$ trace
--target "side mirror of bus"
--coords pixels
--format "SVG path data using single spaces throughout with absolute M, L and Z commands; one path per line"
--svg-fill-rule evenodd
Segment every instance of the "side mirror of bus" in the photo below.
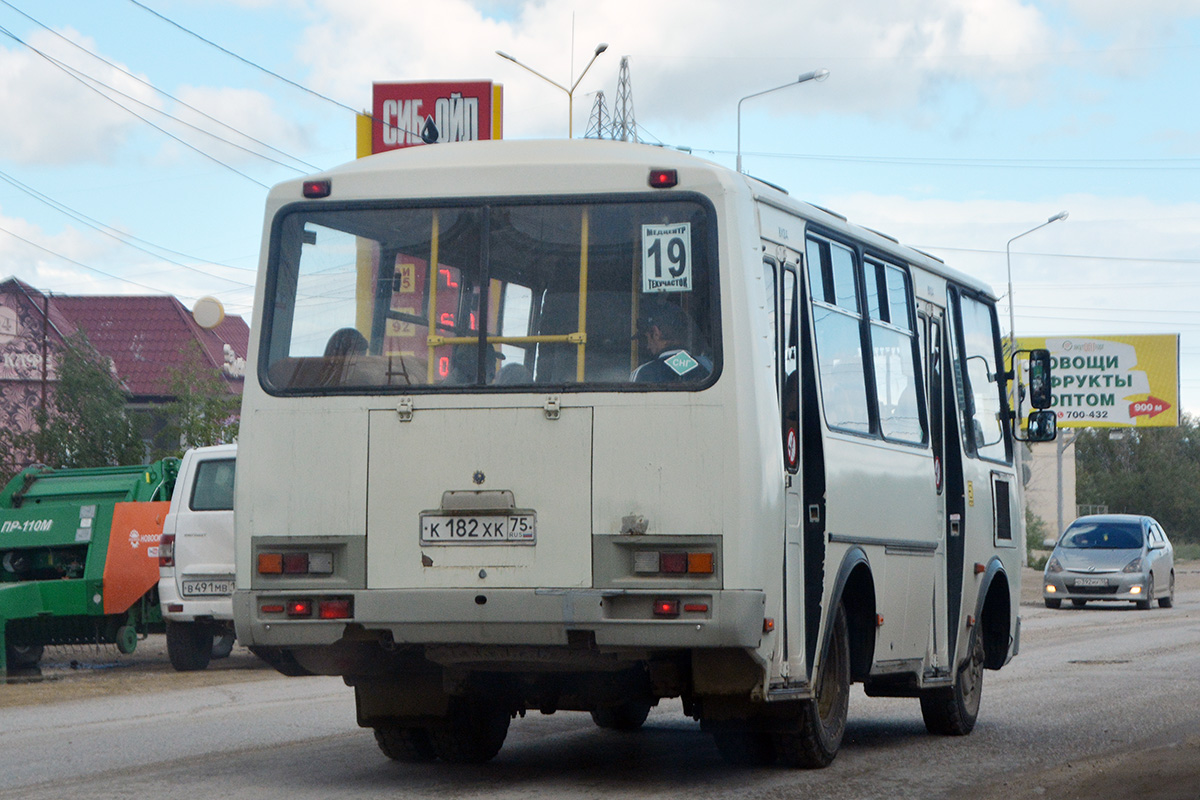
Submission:
M 1027 425 L 1027 434 L 1024 441 L 1033 442 L 1047 442 L 1055 440 L 1057 432 L 1056 427 L 1057 416 L 1054 411 L 1047 409 L 1039 409 L 1030 413 Z
M 1034 409 L 1047 409 L 1052 405 L 1050 352 L 1044 349 L 1029 350 L 1028 369 L 1028 379 L 1030 403 Z
M 1034 442 L 1053 441 L 1056 437 L 1056 412 L 1049 410 L 1052 403 L 1051 356 L 1047 349 L 1017 350 L 1013 355 L 1014 369 L 1007 374 L 1013 381 L 1013 400 L 1015 408 L 1012 418 L 1014 422 L 1013 437 L 1019 441 Z M 1026 393 L 1033 410 L 1029 415 L 1025 428 L 1027 436 L 1021 437 L 1018 433 L 1020 422 L 1024 417 L 1022 406 Z M 1027 371 L 1017 369 L 1016 365 L 1020 354 L 1027 354 Z M 1022 371 L 1027 375 L 1027 385 L 1020 383 Z

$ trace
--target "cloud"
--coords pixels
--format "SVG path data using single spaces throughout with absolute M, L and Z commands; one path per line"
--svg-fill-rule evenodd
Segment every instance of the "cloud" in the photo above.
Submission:
M 21 45 L 14 44 L 7 48 L 0 48 L 0 105 L 5 111 L 5 124 L 0 127 L 0 148 L 7 160 L 23 164 L 56 165 L 91 162 L 110 163 L 141 124 L 137 119 L 40 55 Z M 158 100 L 150 89 L 105 63 L 83 53 L 49 32 L 39 30 L 26 39 L 32 47 L 144 103 L 156 105 Z M 62 35 L 94 51 L 94 42 L 72 30 L 65 30 Z M 114 95 L 118 101 L 134 106 L 130 101 Z
M 620 56 L 630 54 L 635 103 L 668 124 L 728 119 L 739 98 L 820 66 L 832 70 L 829 83 L 794 100 L 809 110 L 878 114 L 934 100 L 949 86 L 969 82 L 1014 102 L 1025 102 L 1033 93 L 1041 66 L 1061 44 L 1039 10 L 1016 0 L 901 0 L 836 6 L 806 2 L 779 3 L 772 0 L 742 0 L 733 14 L 725 0 L 604 0 L 593 2 L 506 4 L 498 16 L 487 16 L 478 4 L 455 0 L 426 4 L 321 0 L 318 20 L 309 28 L 295 55 L 311 67 L 313 80 L 337 97 L 358 97 L 365 106 L 371 81 L 493 77 L 506 85 L 507 126 L 513 136 L 559 134 L 567 100 L 558 89 L 493 55 L 501 48 L 561 84 L 569 85 L 586 63 L 596 42 L 611 44 L 576 91 L 576 113 L 585 120 L 590 101 L 585 94 L 600 89 L 614 97 Z
M 294 160 L 283 154 L 304 153 L 312 146 L 311 134 L 307 126 L 278 112 L 272 99 L 259 91 L 248 89 L 191 86 L 182 88 L 173 93 L 187 107 L 180 105 L 174 112 L 177 118 L 214 136 L 206 136 L 179 126 L 171 126 L 172 132 L 222 161 L 237 164 L 261 164 L 262 160 L 252 154 L 259 153 L 269 158 L 291 164 Z M 220 139 L 234 144 L 222 144 Z

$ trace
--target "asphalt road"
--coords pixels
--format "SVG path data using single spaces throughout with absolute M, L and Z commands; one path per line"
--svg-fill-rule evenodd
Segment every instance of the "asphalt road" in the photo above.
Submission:
M 286 798 L 521 798 L 786 798 L 960 798 L 976 799 L 1137 797 L 1141 800 L 1197 800 L 1200 791 L 1200 571 L 1182 574 L 1175 608 L 1137 611 L 1128 605 L 1046 610 L 1036 595 L 1036 574 L 1027 573 L 1024 597 L 1022 652 L 1004 671 L 986 673 L 981 717 L 973 735 L 956 739 L 927 735 L 916 700 L 852 697 L 845 745 L 834 764 L 825 770 L 733 769 L 722 763 L 710 738 L 671 701 L 654 710 L 643 730 L 629 735 L 597 729 L 586 714 L 563 712 L 516 719 L 497 759 L 483 766 L 405 765 L 391 762 L 378 751 L 370 731 L 356 727 L 352 692 L 336 678 L 278 678 L 239 656 L 205 674 L 100 670 L 36 684 L 0 686 L 0 798 Z

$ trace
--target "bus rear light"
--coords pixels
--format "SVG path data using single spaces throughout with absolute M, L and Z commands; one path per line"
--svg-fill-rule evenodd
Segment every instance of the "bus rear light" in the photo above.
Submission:
M 331 195 L 331 180 L 307 180 L 303 182 L 302 189 L 303 197 L 311 199 L 318 199 L 327 197 Z
M 655 616 L 668 617 L 675 617 L 679 616 L 680 610 L 680 602 L 677 600 L 667 600 L 662 599 L 654 601 L 653 612 Z
M 308 555 L 308 573 L 315 574 L 328 575 L 333 573 L 333 552 L 313 552 Z
M 651 169 L 649 174 L 648 183 L 651 188 L 672 188 L 678 184 L 678 177 L 676 169 Z
M 687 572 L 695 574 L 712 574 L 715 568 L 714 559 L 714 554 L 711 552 L 689 552 L 687 555 Z
M 352 615 L 352 602 L 350 598 L 328 598 L 318 600 L 318 617 L 325 620 L 338 619 L 349 619 Z
M 284 574 L 307 574 L 309 570 L 309 558 L 308 553 L 284 553 L 282 559 L 282 570 Z
M 658 551 L 634 551 L 633 568 L 635 573 L 640 574 L 657 574 L 660 570 L 660 560 Z
M 633 553 L 633 574 L 644 575 L 667 574 L 674 575 L 711 575 L 715 573 L 715 553 L 710 551 L 673 552 L 666 551 L 638 550 Z
M 259 553 L 257 557 L 257 565 L 258 573 L 263 575 L 272 574 L 282 574 L 283 570 L 283 555 L 279 553 Z
M 312 601 L 307 599 L 301 600 L 292 600 L 288 602 L 286 612 L 288 617 L 299 618 L 307 618 L 312 616 Z
M 664 552 L 660 554 L 660 571 L 669 574 L 686 573 L 688 570 L 688 554 L 683 552 Z
M 170 567 L 174 566 L 174 552 L 175 534 L 162 534 L 160 538 L 158 553 L 158 565 L 161 567 Z
M 265 575 L 332 575 L 334 571 L 334 554 L 329 551 L 313 552 L 259 553 L 257 557 L 258 574 Z

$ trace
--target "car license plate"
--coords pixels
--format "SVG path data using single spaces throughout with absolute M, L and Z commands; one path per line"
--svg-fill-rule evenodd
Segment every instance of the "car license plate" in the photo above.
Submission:
M 460 544 L 534 544 L 536 539 L 536 516 L 531 513 L 514 513 L 513 514 L 465 515 L 421 514 L 420 519 L 420 542 L 425 545 Z
M 1103 587 L 1108 585 L 1108 580 L 1104 578 L 1076 578 L 1074 584 L 1076 587 Z
M 234 593 L 234 580 L 183 580 L 181 584 L 181 592 L 184 597 L 220 596 L 228 596 Z

